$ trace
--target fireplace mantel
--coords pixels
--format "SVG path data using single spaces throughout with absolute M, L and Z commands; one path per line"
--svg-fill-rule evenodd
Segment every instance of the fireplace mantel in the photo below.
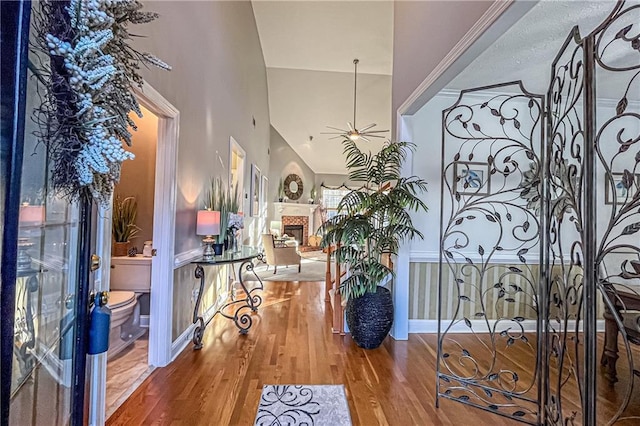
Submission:
M 314 222 L 314 214 L 319 205 L 315 204 L 304 204 L 288 203 L 274 202 L 274 211 L 273 220 L 281 221 L 283 216 L 307 216 L 308 220 L 310 233 L 316 232 L 316 225 Z

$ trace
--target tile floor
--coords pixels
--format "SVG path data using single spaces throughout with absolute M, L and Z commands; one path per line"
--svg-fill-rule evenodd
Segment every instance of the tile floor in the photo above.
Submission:
M 107 366 L 106 412 L 107 418 L 124 402 L 137 387 L 154 369 L 148 365 L 148 333 L 146 333 L 127 348 L 108 361 Z

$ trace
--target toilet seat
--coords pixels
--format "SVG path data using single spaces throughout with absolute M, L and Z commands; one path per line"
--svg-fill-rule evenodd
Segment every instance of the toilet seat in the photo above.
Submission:
M 115 309 L 125 305 L 129 304 L 135 300 L 135 293 L 130 291 L 111 291 L 109 294 L 109 300 L 106 306 L 111 309 Z

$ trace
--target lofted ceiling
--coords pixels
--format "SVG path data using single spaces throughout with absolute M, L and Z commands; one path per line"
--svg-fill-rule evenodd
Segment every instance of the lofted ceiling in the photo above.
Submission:
M 344 174 L 345 168 L 340 139 L 329 139 L 333 136 L 321 134 L 330 131 L 326 126 L 345 128 L 348 121 L 353 121 L 353 84 L 354 76 L 353 59 L 358 58 L 357 128 L 375 122 L 378 129 L 391 129 L 391 88 L 393 29 L 393 1 L 270 1 L 252 0 L 253 8 L 267 71 L 271 124 L 315 173 Z M 376 151 L 382 144 L 381 139 L 373 143 L 362 142 L 364 147 Z
M 584 37 L 597 28 L 611 12 L 616 3 L 611 1 L 540 1 L 534 7 L 470 64 L 467 68 L 448 84 L 447 89 L 458 90 L 518 80 L 522 80 L 525 88 L 532 93 L 545 94 L 549 86 L 551 74 L 551 64 L 574 26 L 578 25 L 580 36 Z M 628 80 L 629 76 L 622 73 L 608 73 L 605 78 L 599 78 L 597 90 L 598 97 L 615 99 L 626 86 L 616 79 L 622 78 Z M 635 55 L 639 52 L 627 50 L 612 52 L 615 60 L 624 63 L 631 59 L 637 63 L 637 58 L 628 58 L 628 54 Z M 637 12 L 626 15 L 624 19 L 629 22 L 619 23 L 620 27 L 636 22 L 639 16 Z M 640 100 L 640 91 L 637 86 L 628 92 L 628 99 Z

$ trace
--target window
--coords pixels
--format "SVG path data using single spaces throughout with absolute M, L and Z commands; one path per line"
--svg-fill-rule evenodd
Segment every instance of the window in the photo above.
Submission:
M 334 189 L 322 188 L 322 193 L 323 203 L 326 209 L 327 219 L 334 217 L 338 213 L 337 208 L 339 203 L 345 195 L 346 195 L 352 190 L 348 189 Z

